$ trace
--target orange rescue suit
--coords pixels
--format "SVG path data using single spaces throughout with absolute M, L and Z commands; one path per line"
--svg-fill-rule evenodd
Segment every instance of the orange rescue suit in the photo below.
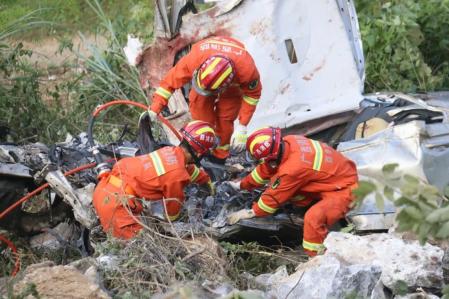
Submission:
M 193 119 L 205 121 L 212 125 L 221 141 L 219 146 L 213 154 L 219 158 L 226 158 L 228 155 L 230 139 L 234 129 L 234 121 L 238 116 L 240 124 L 246 126 L 251 119 L 261 95 L 262 88 L 259 74 L 254 61 L 241 42 L 229 37 L 212 37 L 193 44 L 190 52 L 179 60 L 177 64 L 172 68 L 162 80 L 154 95 L 151 110 L 159 114 L 166 105 L 174 90 L 179 88 L 191 81 L 193 74 L 207 58 L 213 55 L 223 55 L 233 61 L 235 74 L 233 84 L 226 90 L 217 96 L 208 97 L 200 95 L 192 88 L 189 95 L 189 108 Z
M 280 165 L 275 168 L 271 168 L 265 163 L 260 164 L 246 177 L 241 181 L 241 188 L 248 190 L 261 187 L 269 184 L 257 202 L 254 203 L 252 208 L 257 216 L 265 216 L 275 213 L 277 209 L 287 202 L 303 207 L 313 205 L 307 211 L 304 218 L 303 246 L 307 254 L 314 256 L 318 250 L 324 249 L 323 242 L 328 232 L 328 228 L 344 217 L 349 210 L 353 199 L 352 190 L 357 186 L 358 178 L 356 167 L 354 163 L 326 144 L 301 136 L 290 135 L 283 138 L 284 144 L 284 152 Z
M 207 174 L 192 164 L 186 165 L 183 150 L 179 147 L 168 146 L 146 155 L 125 158 L 117 162 L 108 176 L 102 179 L 97 186 L 93 195 L 93 204 L 104 230 L 111 233 L 115 237 L 126 239 L 132 238 L 142 227 L 138 222 L 138 218 L 143 209 L 138 199 L 149 200 L 159 200 L 164 199 L 164 206 L 169 219 L 174 220 L 178 217 L 184 200 L 184 187 L 191 183 L 205 184 L 210 180 Z

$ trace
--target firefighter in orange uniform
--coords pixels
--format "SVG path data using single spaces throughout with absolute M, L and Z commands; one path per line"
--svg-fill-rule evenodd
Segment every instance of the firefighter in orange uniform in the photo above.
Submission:
M 111 233 L 115 237 L 126 239 L 133 238 L 142 227 L 137 221 L 143 209 L 140 199 L 145 200 L 163 200 L 166 215 L 171 221 L 176 220 L 179 215 L 184 199 L 183 189 L 190 183 L 207 184 L 211 185 L 209 176 L 195 165 L 203 155 L 213 148 L 216 143 L 215 131 L 206 123 L 201 121 L 192 121 L 181 129 L 182 140 L 180 146 L 170 146 L 164 147 L 149 154 L 121 159 L 114 166 L 109 175 L 101 180 L 94 191 L 93 204 L 104 230 Z
M 251 119 L 261 95 L 261 85 L 258 71 L 252 58 L 242 43 L 230 37 L 211 37 L 194 44 L 188 54 L 180 59 L 178 63 L 171 69 L 162 80 L 154 95 L 152 104 L 149 113 L 152 120 L 156 119 L 156 115 L 166 106 L 173 92 L 190 81 L 193 85 L 189 95 L 189 107 L 191 115 L 194 120 L 201 120 L 212 124 L 221 143 L 213 152 L 214 157 L 223 162 L 229 154 L 229 148 L 239 151 L 243 151 L 246 139 L 246 127 Z M 234 121 L 238 116 L 238 124 L 234 127 Z
M 253 205 L 251 210 L 241 210 L 228 215 L 228 223 L 233 224 L 242 219 L 271 215 L 287 202 L 303 207 L 311 206 L 307 211 L 304 218 L 303 247 L 309 256 L 314 256 L 319 251 L 324 250 L 323 242 L 328 232 L 328 228 L 344 217 L 349 210 L 353 199 L 352 190 L 357 187 L 358 177 L 356 167 L 354 163 L 326 144 L 301 136 L 290 135 L 282 138 L 280 129 L 271 127 L 258 130 L 249 136 L 246 145 L 247 152 L 254 159 L 262 162 L 247 176 L 239 182 L 228 182 L 235 189 L 244 189 L 249 190 L 267 185 L 265 191 Z

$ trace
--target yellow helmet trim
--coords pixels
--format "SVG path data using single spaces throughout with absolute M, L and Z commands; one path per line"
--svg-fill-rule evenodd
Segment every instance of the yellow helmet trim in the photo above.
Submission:
M 223 58 L 218 57 L 216 58 L 215 58 L 213 62 L 209 65 L 201 75 L 201 80 L 203 80 L 206 76 L 210 74 L 216 66 L 222 59 Z
M 249 149 L 250 149 L 250 153 L 253 154 L 254 152 L 254 146 L 258 143 L 262 143 L 270 139 L 270 136 L 268 135 L 263 135 L 255 138 L 251 143 Z

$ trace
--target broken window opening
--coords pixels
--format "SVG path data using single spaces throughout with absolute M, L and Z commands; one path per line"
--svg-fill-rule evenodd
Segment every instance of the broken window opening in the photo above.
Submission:
M 297 57 L 295 49 L 293 43 L 291 39 L 286 39 L 285 42 L 285 44 L 288 56 L 291 64 L 293 64 L 297 63 Z

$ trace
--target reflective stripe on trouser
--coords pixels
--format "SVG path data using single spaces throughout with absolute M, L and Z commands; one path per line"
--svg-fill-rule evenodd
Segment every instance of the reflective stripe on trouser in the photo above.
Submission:
M 119 238 L 128 239 L 133 237 L 142 229 L 141 225 L 137 222 L 136 218 L 140 214 L 134 214 L 129 210 L 123 206 L 119 197 L 121 196 L 125 196 L 129 197 L 129 195 L 125 195 L 121 187 L 117 187 L 109 183 L 109 177 L 107 177 L 100 181 L 94 190 L 93 199 L 93 205 L 100 220 L 100 222 L 105 232 L 110 233 L 115 237 Z
M 214 150 L 211 154 L 220 159 L 226 159 L 229 155 L 229 148 L 225 148 L 224 146 L 229 146 L 231 137 L 234 129 L 233 122 L 238 117 L 241 104 L 241 100 L 235 100 L 241 97 L 241 92 L 239 87 L 230 87 L 220 95 L 219 99 L 216 103 L 214 97 L 207 97 L 200 95 L 192 88 L 189 95 L 189 107 L 193 120 L 201 120 L 207 122 L 213 126 L 217 135 L 220 139 L 220 147 Z
M 344 218 L 349 209 L 349 207 L 353 199 L 352 193 L 349 187 L 338 191 L 324 192 L 320 194 L 321 199 L 308 210 L 305 215 L 304 220 L 303 246 L 307 253 L 312 256 L 315 255 L 326 237 L 328 233 L 328 229 L 339 220 Z

